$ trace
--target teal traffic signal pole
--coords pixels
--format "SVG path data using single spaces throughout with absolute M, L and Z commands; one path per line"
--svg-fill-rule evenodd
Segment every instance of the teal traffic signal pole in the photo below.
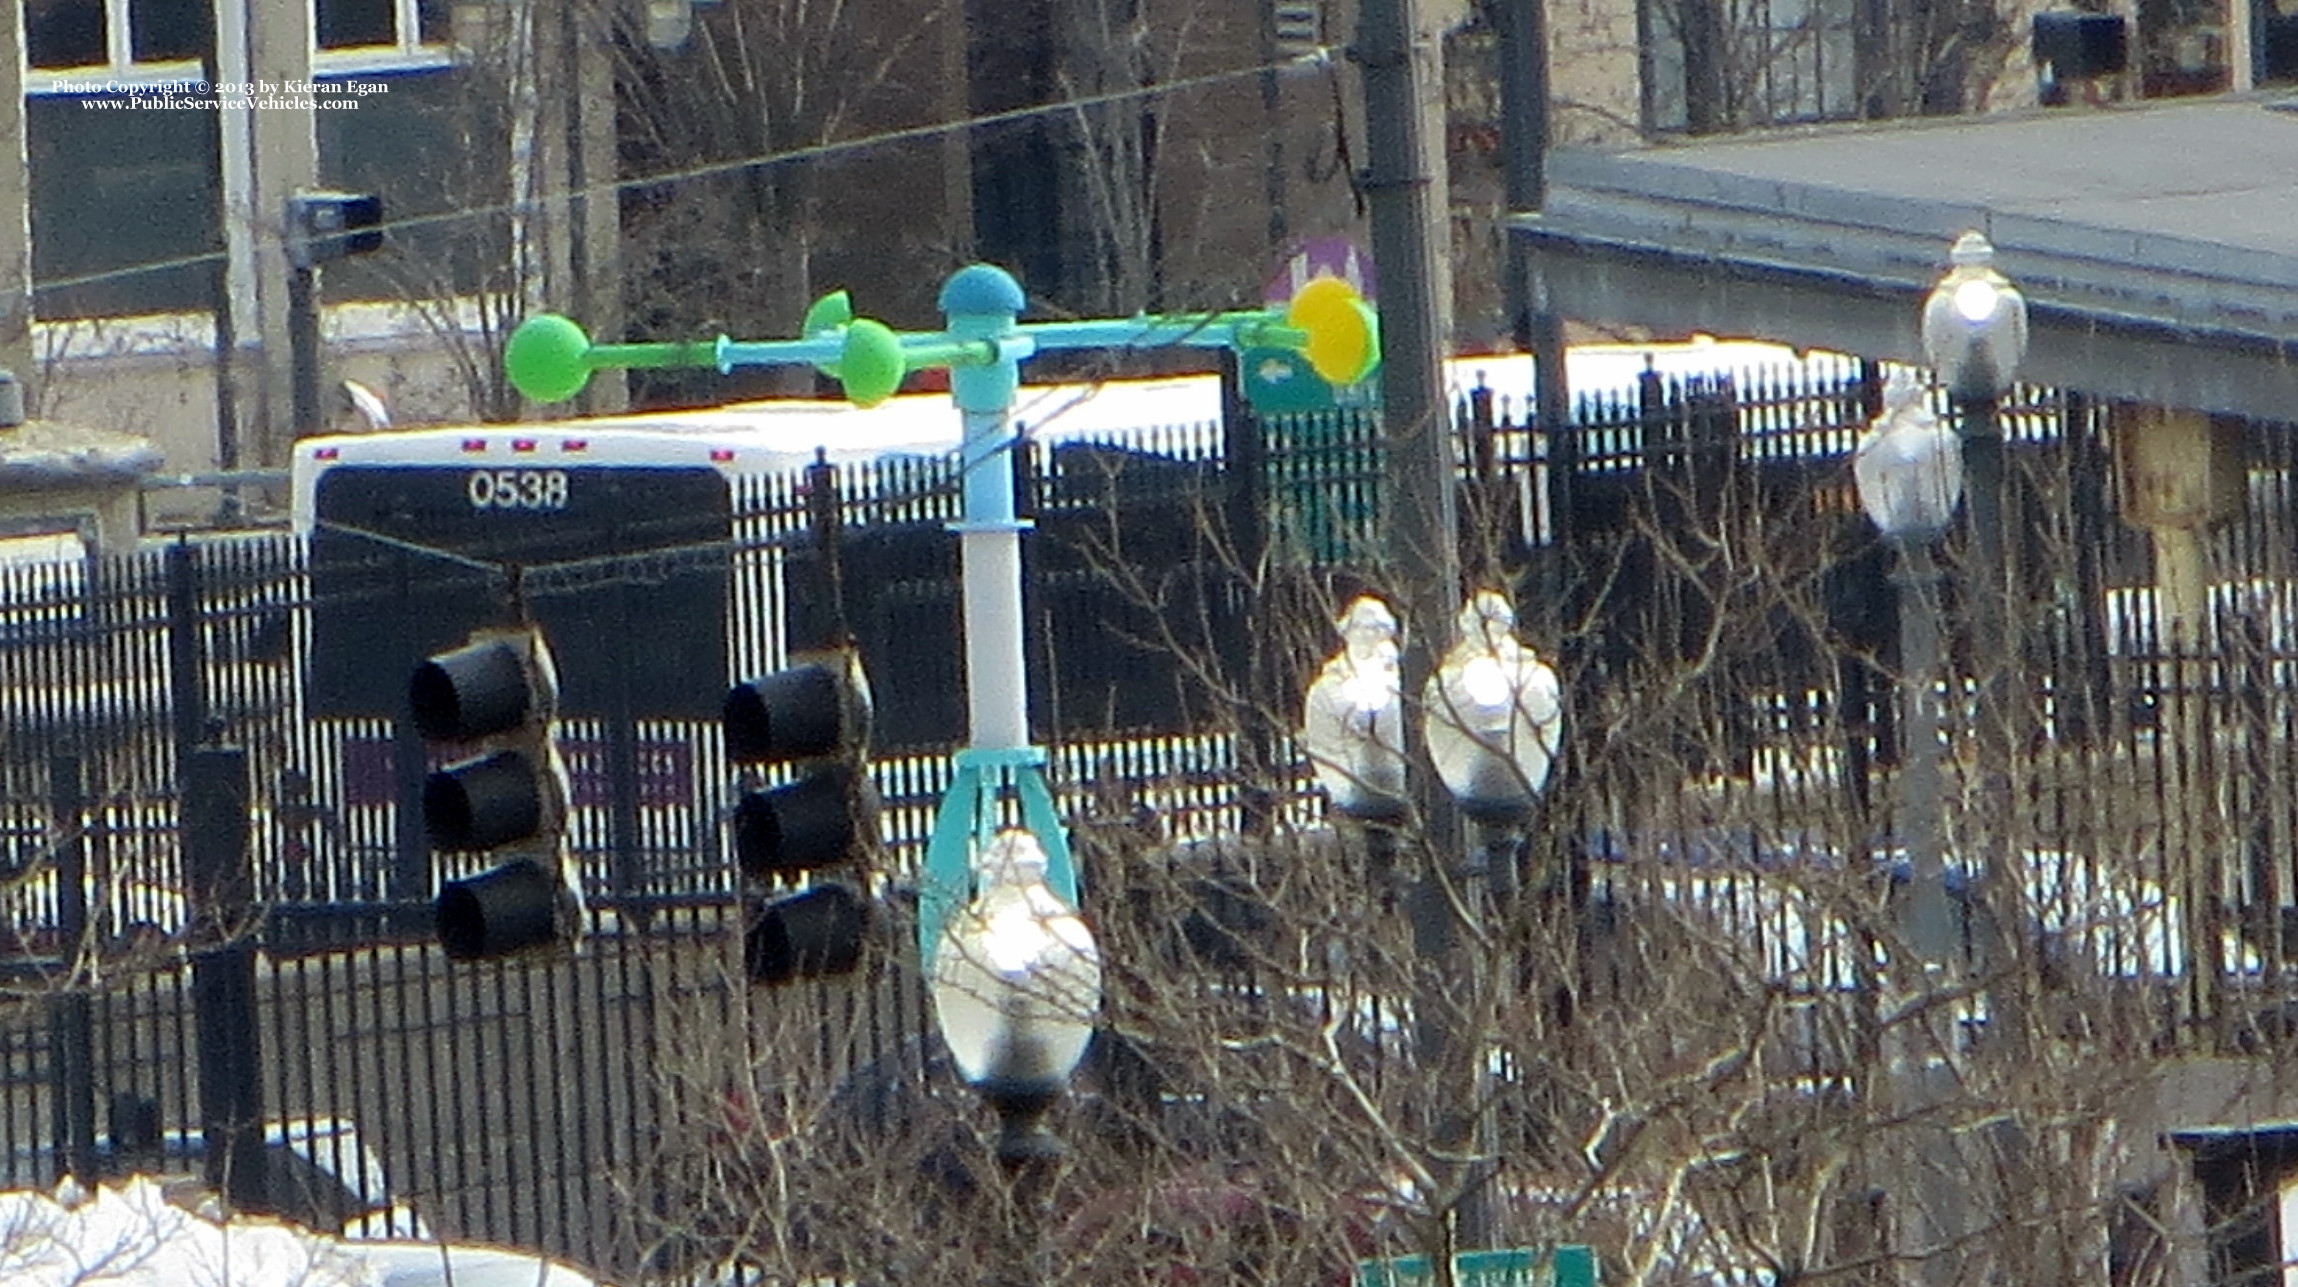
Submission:
M 867 407 L 890 397 L 910 370 L 946 368 L 964 427 L 960 450 L 964 509 L 953 529 L 960 536 L 969 741 L 953 758 L 953 779 L 937 811 L 922 874 L 918 934 L 921 964 L 930 969 L 948 918 L 973 895 L 973 859 L 996 829 L 1001 799 L 1010 792 L 1048 859 L 1047 884 L 1074 907 L 1078 896 L 1076 868 L 1044 774 L 1046 751 L 1028 741 L 1019 536 L 1028 525 L 1017 513 L 1010 460 L 1020 363 L 1041 351 L 1173 347 L 1277 350 L 1301 355 L 1317 376 L 1334 385 L 1353 384 L 1368 374 L 1378 358 L 1371 310 L 1344 282 L 1322 278 L 1299 291 L 1286 309 L 1023 324 L 1024 293 L 1010 273 L 978 263 L 952 274 L 939 295 L 944 331 L 902 334 L 872 319 L 855 317 L 843 291 L 816 301 L 795 340 L 593 344 L 574 321 L 548 313 L 528 320 L 514 333 L 504 354 L 508 375 L 522 394 L 539 401 L 562 401 L 580 392 L 592 370 L 611 369 L 811 365 L 839 380 L 850 400 Z

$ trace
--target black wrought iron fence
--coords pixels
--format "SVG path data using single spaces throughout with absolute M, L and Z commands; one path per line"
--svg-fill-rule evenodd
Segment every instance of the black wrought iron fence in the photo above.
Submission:
M 332 595 L 379 596 L 362 611 L 391 621 L 389 578 L 328 583 L 295 538 L 248 535 L 185 542 L 85 564 L 0 568 L 0 843 L 7 999 L 0 1011 L 0 1183 L 38 1182 L 128 1143 L 154 1117 L 176 1164 L 215 1109 L 199 1053 L 209 1024 L 241 1024 L 261 1050 L 253 1100 L 270 1123 L 352 1123 L 394 1200 L 436 1232 L 530 1245 L 633 1276 L 677 1213 L 651 1210 L 648 1177 L 801 1074 L 818 1083 L 920 1048 L 924 1018 L 914 978 L 890 958 L 872 986 L 810 985 L 761 1001 L 740 983 L 740 913 L 720 834 L 733 783 L 711 723 L 632 709 L 570 720 L 577 846 L 600 918 L 574 959 L 452 971 L 429 944 L 427 901 L 444 875 L 410 821 L 423 750 L 391 717 L 312 711 L 305 668 L 314 611 Z M 1539 845 L 1600 903 L 1672 907 L 1761 937 L 1769 968 L 1820 995 L 1856 976 L 1861 944 L 1831 882 L 1848 866 L 1891 867 L 1897 604 L 1889 564 L 1851 496 L 1846 457 L 1875 400 L 1868 372 L 1811 368 L 1642 383 L 1580 399 L 1575 424 L 1552 432 L 1503 402 L 1471 399 L 1460 415 L 1468 566 L 1515 589 L 1530 639 L 1567 673 L 1569 747 Z M 2280 1039 L 2298 893 L 2298 713 L 2284 694 L 2298 644 L 2291 436 L 2285 426 L 2240 426 L 2245 504 L 2206 536 L 2205 613 L 2177 640 L 2164 629 L 2150 539 L 2116 517 L 2113 413 L 2064 393 L 2024 389 L 2010 404 L 2009 635 L 1961 639 L 1942 684 L 1959 795 L 1997 802 L 1949 825 L 1958 863 L 1993 878 L 2013 929 L 1998 949 L 2028 968 L 2072 943 L 2150 1042 L 2209 1046 Z M 1273 423 L 1195 426 L 1016 453 L 1026 500 L 1034 731 L 1056 750 L 1054 778 L 1077 825 L 1157 844 L 1269 825 L 1319 825 L 1287 738 L 1302 673 L 1330 648 L 1331 596 L 1382 582 L 1378 422 L 1354 411 Z M 951 464 L 899 458 L 761 481 L 741 497 L 724 548 L 726 657 L 737 674 L 768 669 L 791 647 L 850 632 L 877 680 L 890 879 L 913 867 L 963 728 Z M 250 837 L 245 905 L 217 906 L 184 867 L 182 766 L 199 746 L 243 750 Z M 529 593 L 585 595 L 660 571 L 635 564 L 528 582 Z M 238 940 L 256 953 L 225 976 L 215 952 Z M 1950 577 L 1972 557 L 1950 541 Z

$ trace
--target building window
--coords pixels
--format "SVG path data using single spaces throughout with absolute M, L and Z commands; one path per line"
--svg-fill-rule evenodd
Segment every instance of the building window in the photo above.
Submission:
M 1779 124 L 1856 118 L 1861 112 L 1856 93 L 1855 20 L 1853 0 L 1640 0 L 1638 11 L 1645 82 L 1643 107 L 1648 128 L 1702 134 Z
M 207 49 L 211 32 L 209 11 L 195 0 L 127 0 L 131 58 L 136 63 L 160 63 L 199 59 Z
M 2228 0 L 2139 0 L 2136 29 L 2141 39 L 2135 53 L 2141 75 L 2141 97 L 2148 98 L 2213 94 L 2226 91 L 2233 82 L 2227 35 Z
M 213 12 L 207 0 L 22 0 L 29 93 L 89 93 L 127 85 L 198 79 L 213 33 Z M 435 68 L 451 64 L 449 0 L 314 0 L 315 73 L 323 76 Z
M 315 71 L 323 76 L 443 66 L 450 61 L 449 0 L 314 0 Z
M 32 69 L 48 70 L 81 67 L 100 67 L 107 62 L 107 15 L 101 0 L 27 0 L 24 16 L 28 64 Z
M 210 12 L 203 0 L 24 0 L 23 14 L 29 93 L 92 92 L 110 86 L 197 78 L 212 33 Z
M 2290 1223 L 2298 1214 L 2298 1197 L 2292 1185 L 2298 1180 L 2298 1121 L 2271 1121 L 2235 1126 L 2204 1127 L 2172 1132 L 2168 1139 L 2190 1153 L 2193 1176 L 2201 1191 L 2201 1226 L 2208 1231 L 2211 1282 L 2258 1284 L 2265 1287 L 2293 1282 L 2291 1255 L 2298 1246 L 2298 1231 Z
M 2259 84 L 2283 84 L 2298 83 L 2298 0 L 2275 0 L 2252 6 L 2254 33 L 2253 39 L 2255 78 Z

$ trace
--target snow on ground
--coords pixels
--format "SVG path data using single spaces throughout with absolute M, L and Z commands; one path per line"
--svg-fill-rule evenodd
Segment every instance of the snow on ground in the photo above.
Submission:
M 161 1183 L 139 1176 L 89 1192 L 68 1180 L 52 1194 L 33 1191 L 0 1192 L 0 1282 L 13 1287 L 442 1287 L 596 1287 L 592 1279 L 531 1255 L 495 1249 L 396 1242 L 345 1242 L 272 1221 L 219 1219 L 211 1210 L 194 1211 L 176 1204 Z

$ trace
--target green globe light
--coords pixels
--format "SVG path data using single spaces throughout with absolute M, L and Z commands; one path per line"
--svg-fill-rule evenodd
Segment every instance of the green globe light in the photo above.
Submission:
M 801 324 L 800 335 L 810 337 L 830 333 L 849 324 L 854 318 L 849 292 L 838 289 L 819 298 L 807 309 Z
M 591 373 L 588 358 L 591 342 L 579 324 L 564 316 L 546 313 L 529 318 L 516 329 L 505 348 L 504 366 L 512 385 L 528 398 L 538 402 L 556 402 L 571 399 L 583 390 Z
M 872 319 L 860 318 L 847 325 L 837 373 L 848 399 L 858 406 L 866 408 L 882 403 L 896 392 L 907 370 L 901 340 L 889 327 Z

